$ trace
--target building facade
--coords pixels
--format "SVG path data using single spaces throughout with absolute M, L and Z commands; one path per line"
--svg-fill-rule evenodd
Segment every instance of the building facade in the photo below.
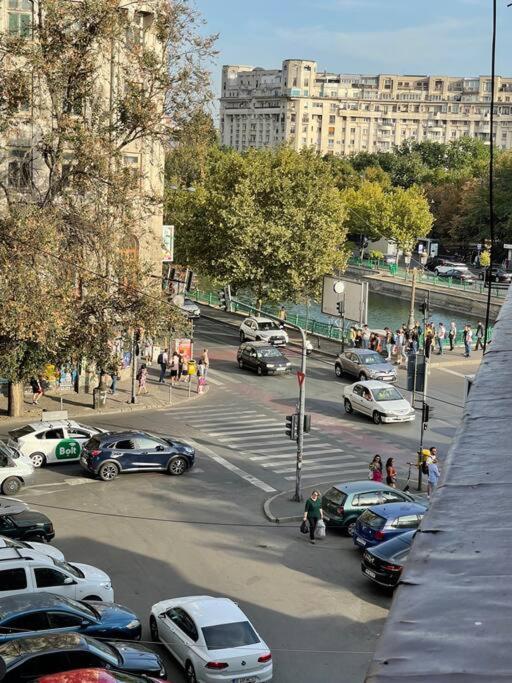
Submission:
M 310 146 L 323 154 L 347 155 L 359 152 L 375 152 L 388 151 L 406 140 L 448 142 L 466 136 L 490 142 L 490 115 L 491 77 L 461 77 L 381 74 L 377 75 L 337 74 L 318 71 L 316 61 L 300 60 L 284 60 L 281 69 L 267 70 L 258 67 L 231 65 L 223 67 L 220 104 L 221 139 L 224 145 L 241 150 L 287 143 L 298 149 Z M 512 79 L 499 76 L 496 83 L 495 142 L 498 148 L 512 149 Z

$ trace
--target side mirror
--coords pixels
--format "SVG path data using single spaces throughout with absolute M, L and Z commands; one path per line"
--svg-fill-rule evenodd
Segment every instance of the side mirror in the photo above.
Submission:
M 75 583 L 75 581 L 70 577 L 66 577 L 64 580 L 64 585 L 71 585 Z
M 164 451 L 165 449 L 166 448 L 162 445 L 158 445 L 156 449 L 158 451 Z
M 165 612 L 164 613 L 160 613 L 158 616 L 159 619 L 163 619 L 167 616 Z

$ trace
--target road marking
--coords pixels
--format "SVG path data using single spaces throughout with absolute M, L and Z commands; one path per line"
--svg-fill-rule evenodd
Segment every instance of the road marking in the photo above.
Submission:
M 282 465 L 286 464 L 286 461 L 294 461 L 296 458 L 296 453 L 294 454 L 275 456 L 270 456 L 264 460 L 268 461 L 264 464 L 262 463 L 263 468 Z M 303 459 L 305 464 L 311 462 L 319 462 L 338 459 L 335 455 L 331 455 L 325 458 L 320 458 L 310 455 L 304 454 Z M 335 450 L 327 449 L 326 450 L 318 451 L 318 455 L 335 454 L 340 454 L 338 457 L 348 459 L 356 459 L 356 457 L 348 454 L 342 455 L 339 453 L 343 453 L 339 449 Z
M 309 471 L 315 469 L 323 470 L 332 469 L 339 469 L 342 465 L 341 463 L 333 464 L 323 464 L 317 465 L 313 463 L 303 463 L 303 471 Z M 288 468 L 276 470 L 273 472 L 280 474 L 288 472 L 295 472 L 295 467 Z M 360 466 L 354 469 L 358 470 L 356 471 L 361 471 L 363 468 Z M 365 467 L 365 471 L 367 472 L 369 468 Z M 349 463 L 349 465 L 354 464 L 356 463 Z M 353 471 L 348 469 L 345 471 Z M 334 456 L 332 459 L 335 460 Z
M 345 454 L 347 455 L 333 455 L 323 458 L 316 458 L 313 460 L 306 460 L 304 457 L 303 466 L 306 469 L 310 469 L 309 464 L 312 463 L 332 463 L 341 460 L 356 460 L 356 457 L 351 455 Z M 260 465 L 264 468 L 283 467 L 288 462 L 273 462 L 269 463 L 264 463 Z M 274 470 L 277 474 L 296 470 L 293 467 L 293 470 L 288 469 Z M 294 462 L 294 458 L 289 458 L 289 462 Z M 344 463 L 338 463 L 339 467 Z M 355 463 L 347 463 L 353 465 Z
M 193 416 L 215 414 L 224 414 L 231 413 L 239 407 L 238 405 L 234 404 L 232 405 L 228 405 L 221 408 L 217 407 L 207 408 L 177 408 L 173 411 L 164 413 L 166 414 L 173 415 L 178 413 L 181 415 L 189 416 Z
M 210 383 L 216 386 L 224 386 L 224 383 L 221 381 L 217 379 L 216 379 L 210 375 L 208 378 L 208 382 L 206 383 Z
M 363 469 L 361 468 L 349 468 L 343 469 L 339 468 L 337 472 L 330 472 L 328 476 L 333 476 L 339 473 L 341 477 L 347 474 L 356 474 L 360 472 L 369 472 L 367 467 Z M 302 474 L 302 479 L 312 479 L 317 478 L 321 476 L 322 472 L 318 472 L 314 474 Z M 291 481 L 295 481 L 296 477 L 294 476 L 287 476 L 283 479 Z
M 291 458 L 296 456 L 297 449 L 296 449 L 286 452 L 285 453 L 285 449 L 281 449 L 283 454 L 277 455 L 269 455 L 249 457 L 251 461 L 265 461 L 281 459 Z M 327 444 L 324 446 L 318 446 L 315 450 L 315 454 L 336 453 L 344 453 L 343 449 L 335 448 L 337 449 L 330 448 Z M 314 454 L 306 453 L 303 458 L 315 458 Z
M 251 452 L 255 453 L 266 452 L 270 453 L 273 452 L 283 452 L 288 448 L 297 448 L 291 445 L 290 446 L 280 445 L 271 445 L 274 444 L 279 444 L 281 441 L 274 441 L 266 443 L 260 446 L 250 446 Z M 306 446 L 311 444 L 316 448 L 321 446 L 320 440 L 313 437 L 307 440 Z
M 207 384 L 212 373 L 214 377 L 219 376 L 221 380 L 226 381 L 230 383 L 237 383 L 237 384 L 242 382 L 242 378 L 235 379 L 230 376 L 227 372 L 217 370 L 213 370 L 209 369 L 207 373 Z
M 243 470 L 217 454 L 210 448 L 199 443 L 192 439 L 188 439 L 188 442 L 196 448 L 196 450 L 205 454 L 220 465 L 232 472 L 249 483 L 268 493 L 272 493 L 276 491 L 274 488 L 257 478 Z
M 77 477 L 50 483 L 38 484 L 26 486 L 23 490 L 30 490 L 49 487 L 64 486 L 74 486 L 78 485 L 99 483 L 97 479 L 81 477 Z
M 247 424 L 247 427 L 255 427 L 264 431 L 267 431 L 271 428 L 283 429 L 283 425 L 279 425 L 274 421 L 263 420 L 254 420 Z M 221 432 L 209 432 L 209 436 L 223 436 L 231 434 L 248 433 L 252 433 L 256 431 L 255 429 L 240 429 L 240 425 L 239 425 Z
M 460 373 L 456 371 L 441 367 L 433 367 L 433 369 L 439 370 L 439 371 L 447 373 L 463 378 L 464 378 L 468 375 Z
M 273 439 L 277 434 L 268 435 L 267 437 L 263 434 L 253 436 L 249 436 L 228 438 L 219 438 L 218 441 L 223 442 L 234 442 L 255 441 L 261 440 L 263 446 L 264 446 L 263 442 L 265 441 L 269 444 L 279 444 L 283 442 L 286 442 L 287 438 L 282 429 L 283 435 L 281 439 L 269 441 L 268 438 Z M 318 442 L 321 441 L 314 437 L 307 439 L 307 443 Z

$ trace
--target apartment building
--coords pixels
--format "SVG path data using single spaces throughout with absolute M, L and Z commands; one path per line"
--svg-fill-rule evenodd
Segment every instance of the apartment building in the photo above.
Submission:
M 255 147 L 273 146 L 285 142 L 297 149 L 311 147 L 323 154 L 347 155 L 358 152 L 387 151 L 407 140 L 449 142 L 466 135 L 490 142 L 490 115 L 491 77 L 464 77 L 384 74 L 374 75 L 328 73 L 320 71 L 315 61 L 289 59 L 284 61 L 281 69 L 269 70 L 251 66 L 231 65 L 223 66 L 220 105 L 221 143 L 239 150 Z M 512 79 L 498 76 L 496 91 L 495 144 L 502 149 L 512 149 Z
M 48 169 L 40 152 L 40 141 L 48 135 L 52 125 L 52 107 L 42 79 L 31 73 L 31 98 L 19 108 L 10 129 L 0 136 L 0 173 L 7 191 L 28 200 L 31 192 L 36 196 L 47 183 Z M 67 113 L 86 120 L 101 116 L 106 120 L 115 105 L 117 95 L 124 88 L 123 71 L 131 51 L 144 47 L 154 49 L 157 54 L 166 48 L 157 40 L 157 32 L 150 3 L 139 0 L 119 0 L 119 9 L 127 19 L 126 39 L 115 43 L 97 55 L 97 79 L 94 103 L 89 101 L 88 94 L 71 102 Z M 143 195 L 163 199 L 164 147 L 154 139 L 140 139 L 126 145 L 122 150 L 120 165 L 132 171 L 141 178 L 133 198 L 135 206 L 138 198 Z M 127 255 L 139 257 L 152 265 L 153 273 L 160 274 L 162 266 L 163 205 L 155 201 L 151 206 L 151 212 L 140 219 L 140 227 L 124 246 Z M 13 37 L 30 38 L 37 22 L 38 0 L 0 0 L 0 33 Z M 73 155 L 65 150 L 63 168 L 73 166 Z M 164 109 L 164 98 L 162 94 L 162 114 Z M 3 192 L 0 201 L 4 201 Z

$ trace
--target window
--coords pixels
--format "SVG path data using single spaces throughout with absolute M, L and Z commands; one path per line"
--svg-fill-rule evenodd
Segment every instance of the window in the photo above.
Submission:
M 356 385 L 354 388 L 354 394 L 356 394 L 358 396 L 362 396 L 363 394 L 363 387 L 360 385 Z
M 257 635 L 249 622 L 244 622 L 236 622 L 228 624 L 223 624 L 215 626 L 203 627 L 202 630 L 206 645 L 208 650 L 227 649 L 246 646 L 261 642 Z
M 334 487 L 328 491 L 324 494 L 323 499 L 324 500 L 335 505 L 340 505 L 340 506 L 344 504 L 347 498 L 346 494 L 338 489 Z
M 91 435 L 90 433 L 85 430 L 80 429 L 76 428 L 72 428 L 68 430 L 68 438 L 82 439 L 84 438 L 89 439 Z
M 138 437 L 135 442 L 137 449 L 146 450 L 155 450 L 159 448 L 159 446 L 161 450 L 163 447 L 163 443 L 146 437 Z
M 14 568 L 0 571 L 0 591 L 22 590 L 27 588 L 27 582 L 26 573 L 24 568 Z
M 42 675 L 51 674 L 57 671 L 64 671 L 69 670 L 69 652 L 53 652 L 33 656 L 16 668 L 16 673 L 18 680 L 23 681 L 31 680 Z
M 16 526 L 15 525 L 11 519 L 9 517 L 5 516 L 0 516 L 0 530 L 7 530 L 12 529 Z
M 378 491 L 373 492 L 368 492 L 359 494 L 354 496 L 352 503 L 353 507 L 367 507 L 380 504 L 382 502 Z
M 31 182 L 32 176 L 32 161 L 29 154 L 22 150 L 13 150 L 10 154 L 10 159 L 8 163 L 8 184 L 10 188 L 24 189 L 28 188 Z
M 415 514 L 413 515 L 405 515 L 398 518 L 393 522 L 392 526 L 395 528 L 418 528 L 420 521 L 419 516 Z
M 77 615 L 64 612 L 53 612 L 51 611 L 47 613 L 50 629 L 69 628 L 74 628 L 81 625 L 83 621 L 83 618 Z
M 168 611 L 168 615 L 172 622 L 186 635 L 195 642 L 198 640 L 198 634 L 197 629 L 193 621 L 187 613 L 182 608 L 174 608 Z
M 127 167 L 138 167 L 139 163 L 139 157 L 135 155 L 123 155 L 123 164 Z
M 403 502 L 405 501 L 404 497 L 397 492 L 385 491 L 383 491 L 379 493 L 383 498 L 384 499 L 384 503 Z
M 31 614 L 27 614 L 16 617 L 4 624 L 4 628 L 7 627 L 10 632 L 18 632 L 33 631 L 46 630 L 48 627 L 48 620 L 46 614 L 42 612 L 36 612 Z
M 52 429 L 48 430 L 37 435 L 37 439 L 64 439 L 64 433 L 62 428 Z
M 366 526 L 373 530 L 379 530 L 383 529 L 386 523 L 386 519 L 375 513 L 370 510 L 366 510 L 360 517 L 360 522 Z
M 121 450 L 131 450 L 135 448 L 135 445 L 133 440 L 125 440 L 117 442 L 113 447 L 113 448 Z
M 25 37 L 30 36 L 32 20 L 32 4 L 31 0 L 9 0 L 8 5 L 8 10 L 15 10 L 8 12 L 8 30 L 10 34 L 20 37 Z
M 39 567 L 34 569 L 34 573 L 37 587 L 42 588 L 65 585 L 65 582 L 68 577 L 61 572 L 55 569 L 47 567 Z

